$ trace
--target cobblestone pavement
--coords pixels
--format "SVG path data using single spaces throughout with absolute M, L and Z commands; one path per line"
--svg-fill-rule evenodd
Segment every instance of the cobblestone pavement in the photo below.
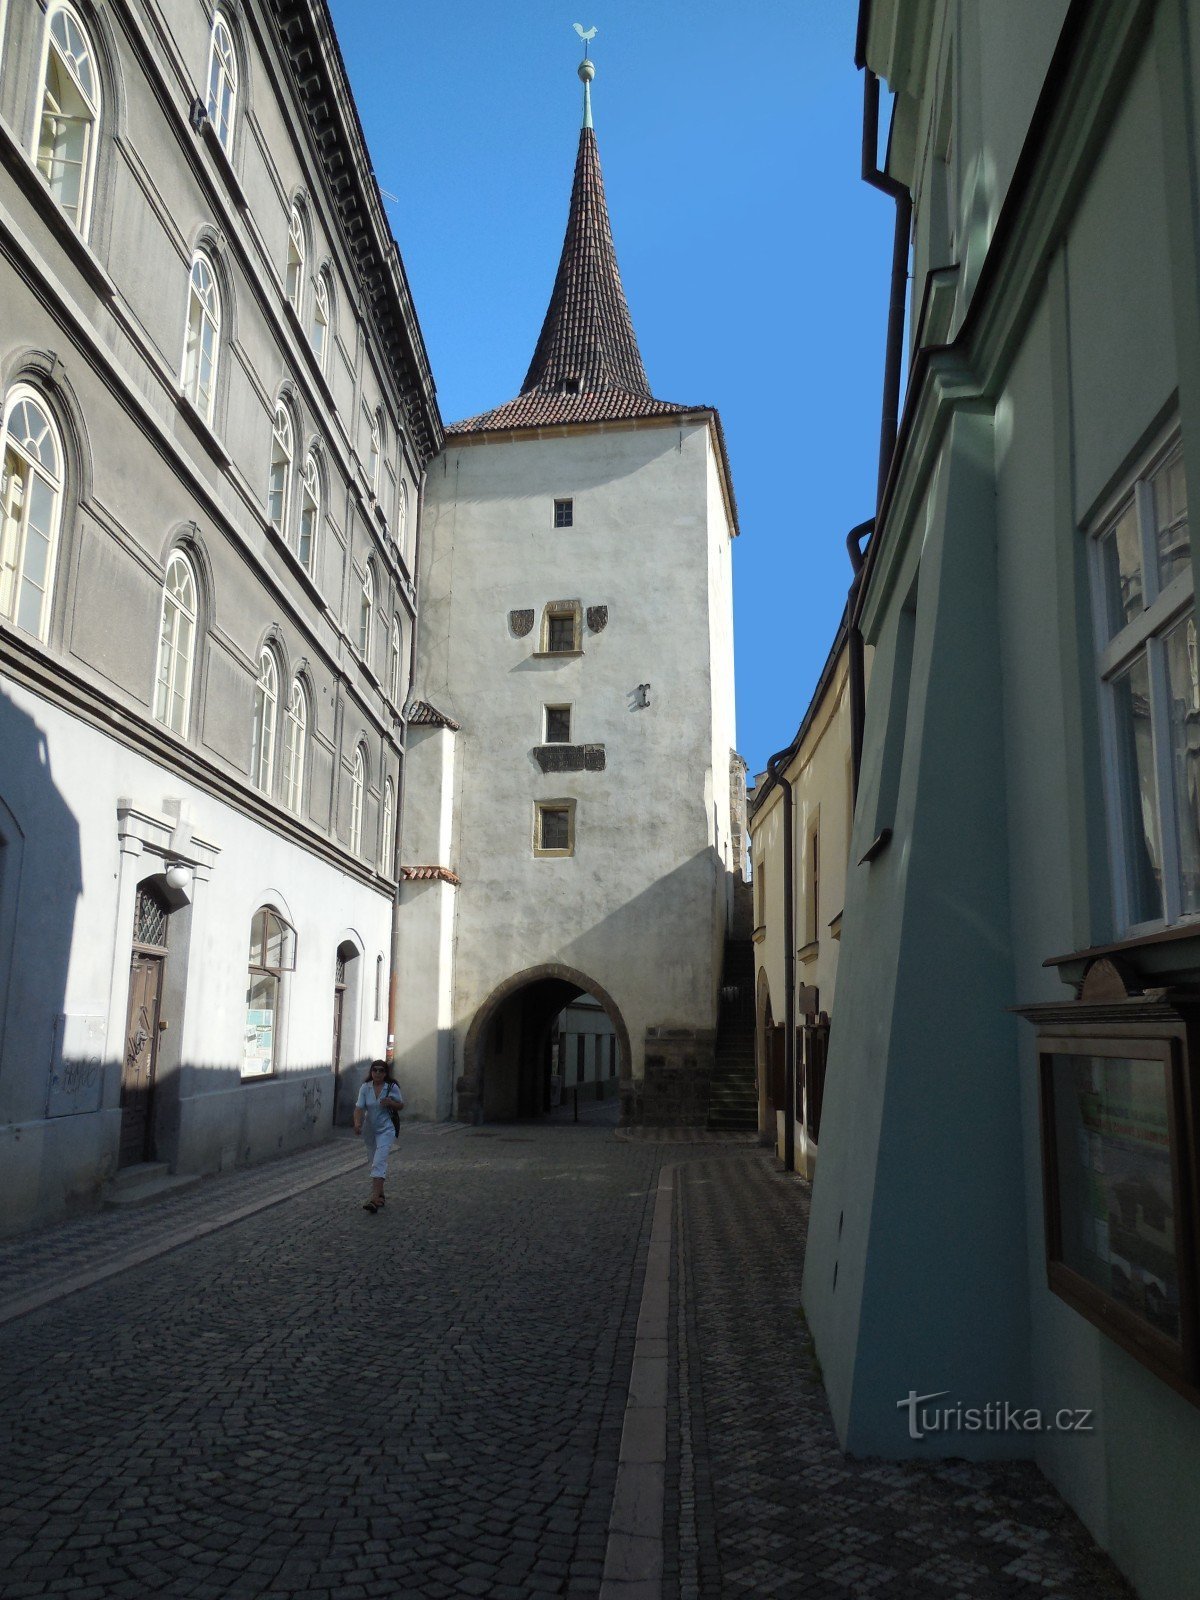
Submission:
M 970 1600 L 1041 1593 L 1112 1600 L 1129 1592 L 1032 1467 L 850 1462 L 840 1456 L 798 1309 L 807 1190 L 761 1150 L 731 1141 L 615 1140 L 609 1107 L 571 1124 L 404 1130 L 383 1214 L 363 1214 L 364 1174 L 342 1170 L 360 1151 L 343 1143 L 201 1186 L 145 1211 L 98 1216 L 0 1247 L 0 1291 L 23 1282 L 39 1260 L 67 1274 L 96 1259 L 114 1269 L 106 1280 L 0 1327 L 0 1600 L 69 1593 L 79 1600 L 293 1596 L 528 1599 L 599 1594 L 660 1163 L 675 1164 L 674 1269 L 662 1595 L 674 1600 L 747 1595 L 829 1600 Z M 167 1254 L 118 1271 L 144 1240 Z
M 605 1127 L 516 1126 L 404 1141 L 381 1215 L 363 1213 L 364 1177 L 347 1174 L 0 1328 L 0 1592 L 6 1599 L 70 1593 L 78 1600 L 106 1597 L 397 1596 L 592 1596 L 599 1590 L 659 1152 L 618 1144 Z
M 977 1600 L 1042 1593 L 1079 1600 L 1125 1600 L 1132 1592 L 1032 1464 L 904 1463 L 846 1459 L 840 1452 L 799 1305 L 808 1189 L 779 1170 L 769 1153 L 757 1150 L 686 1164 L 677 1183 L 674 1340 L 668 1417 L 667 1566 L 664 1595 L 684 1599 L 749 1595 L 835 1600 Z

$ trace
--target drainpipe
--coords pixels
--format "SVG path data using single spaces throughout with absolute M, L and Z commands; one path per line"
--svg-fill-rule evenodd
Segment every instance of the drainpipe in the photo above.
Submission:
M 880 86 L 878 76 L 863 63 L 865 74 L 861 175 L 863 180 L 890 196 L 895 202 L 895 214 L 877 474 L 876 517 L 859 525 L 847 535 L 847 545 L 854 574 L 850 591 L 848 626 L 848 679 L 851 721 L 851 762 L 852 802 L 856 801 L 860 777 L 865 716 L 865 678 L 864 645 L 859 621 L 864 588 L 862 538 L 874 532 L 895 452 L 898 429 L 912 203 L 908 189 L 880 168 L 877 163 Z
M 795 1091 L 796 1073 L 795 1050 L 795 976 L 796 958 L 794 934 L 794 909 L 793 792 L 791 783 L 781 768 L 795 752 L 795 745 L 790 745 L 768 759 L 767 770 L 769 779 L 780 783 L 784 805 L 784 917 L 786 1030 L 785 1035 L 785 1096 L 784 1155 L 785 1171 L 795 1171 Z

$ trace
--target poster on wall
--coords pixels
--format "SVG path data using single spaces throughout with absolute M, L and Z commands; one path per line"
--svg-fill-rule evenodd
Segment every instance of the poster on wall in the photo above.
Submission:
M 272 1011 L 250 1008 L 247 1013 L 243 1050 L 242 1077 L 268 1076 L 273 1071 L 273 1030 L 274 1016 Z

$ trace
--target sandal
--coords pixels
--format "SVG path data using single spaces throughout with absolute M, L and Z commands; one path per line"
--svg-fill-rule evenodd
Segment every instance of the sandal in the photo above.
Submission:
M 379 1204 L 372 1199 L 363 1205 L 362 1209 L 372 1214 L 376 1214 L 379 1209 Z

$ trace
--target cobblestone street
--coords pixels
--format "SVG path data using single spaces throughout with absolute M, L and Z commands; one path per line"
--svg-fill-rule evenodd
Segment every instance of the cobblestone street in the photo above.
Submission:
M 93 1217 L 0 1249 L 0 1318 L 51 1272 L 64 1283 L 100 1266 L 110 1275 L 0 1325 L 0 1595 L 151 1596 L 476 1596 L 607 1595 L 985 1596 L 1125 1594 L 1109 1567 L 1032 1467 L 898 1466 L 842 1461 L 798 1313 L 805 1189 L 753 1145 L 616 1139 L 603 1117 L 571 1124 L 404 1130 L 381 1216 L 360 1210 L 365 1184 L 347 1144 L 202 1185 L 159 1210 Z M 659 1180 L 672 1181 L 670 1351 L 661 1581 L 613 1583 L 610 1521 Z M 167 1252 L 121 1268 L 139 1246 Z

